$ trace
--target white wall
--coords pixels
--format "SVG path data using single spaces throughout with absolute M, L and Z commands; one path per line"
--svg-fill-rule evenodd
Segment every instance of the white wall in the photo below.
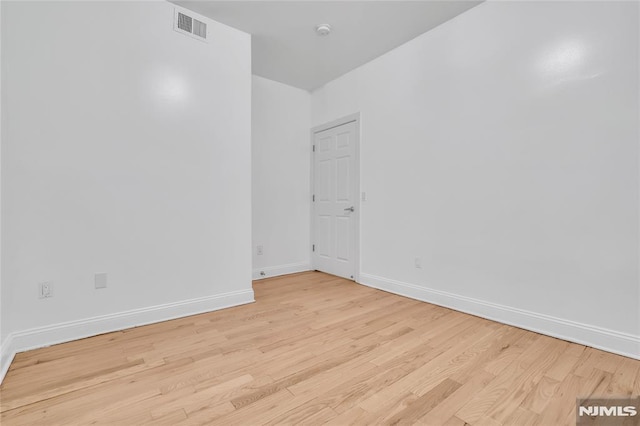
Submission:
M 312 125 L 317 125 L 360 110 L 362 122 L 361 164 L 362 190 L 368 194 L 362 210 L 361 253 L 363 283 L 637 357 L 640 356 L 640 319 L 638 267 L 638 150 L 639 130 L 638 3 L 628 2 L 486 2 L 312 93 Z M 413 267 L 416 256 L 422 260 L 422 269 Z
M 7 286 L 2 287 L 2 263 L 1 261 L 2 257 L 1 252 L 2 254 L 2 199 L 1 195 L 2 183 L 2 177 L 1 166 L 2 162 L 1 158 L 3 134 L 3 128 L 2 123 L 4 120 L 2 114 L 2 81 L 1 76 L 2 70 L 0 65 L 0 370 L 1 372 L 1 355 L 3 352 L 3 346 L 5 338 L 8 333 L 5 329 L 8 323 L 4 319 L 7 313 L 7 309 L 3 309 L 3 304 L 2 300 L 5 299 L 4 292 L 7 290 Z M 2 58 L 2 12 L 2 8 L 0 4 L 0 58 Z M 0 372 L 0 377 L 3 375 Z
M 260 278 L 262 270 L 266 277 L 310 269 L 310 132 L 310 94 L 306 91 L 253 75 L 252 104 L 252 172 L 253 278 Z M 257 255 L 257 245 L 263 245 L 263 255 Z
M 211 40 L 207 44 L 173 31 L 173 5 L 163 2 L 2 2 L 2 131 L 2 283 L 11 289 L 10 299 L 2 298 L 2 310 L 8 314 L 15 350 L 117 328 L 253 301 L 251 286 L 251 116 L 250 35 L 208 20 Z M 54 298 L 37 299 L 37 284 L 44 281 L 54 282 Z M 108 272 L 108 289 L 94 290 L 94 273 Z

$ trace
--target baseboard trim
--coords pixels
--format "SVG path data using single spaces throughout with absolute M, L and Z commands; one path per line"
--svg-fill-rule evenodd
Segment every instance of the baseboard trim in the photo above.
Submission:
M 4 378 L 15 355 L 20 352 L 71 341 L 106 333 L 198 314 L 224 309 L 254 302 L 254 290 L 249 289 L 165 304 L 73 321 L 67 322 L 10 333 L 0 347 L 0 384 Z
M 368 274 L 360 274 L 360 284 L 410 298 L 434 304 L 535 332 L 592 347 L 631 358 L 640 360 L 640 336 L 632 335 L 534 312 L 514 308 L 415 285 Z
M 7 372 L 12 361 L 15 356 L 16 352 L 15 348 L 13 347 L 12 336 L 10 333 L 4 340 L 1 344 L 0 351 L 0 384 L 1 384 Z
M 308 271 L 312 270 L 310 262 L 303 262 L 301 263 L 295 263 L 275 266 L 259 268 L 254 269 L 252 273 L 252 279 L 257 280 L 272 277 L 290 274 Z M 261 272 L 264 272 L 264 275 L 261 275 Z

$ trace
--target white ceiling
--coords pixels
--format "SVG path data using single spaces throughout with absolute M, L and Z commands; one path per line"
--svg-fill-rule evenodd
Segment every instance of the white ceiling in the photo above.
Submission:
M 433 1 L 230 1 L 176 0 L 175 3 L 217 21 L 252 34 L 252 52 L 253 74 L 307 90 L 312 90 L 406 42 L 482 2 L 453 0 Z M 315 26 L 326 22 L 332 26 L 331 36 L 319 37 L 315 32 Z

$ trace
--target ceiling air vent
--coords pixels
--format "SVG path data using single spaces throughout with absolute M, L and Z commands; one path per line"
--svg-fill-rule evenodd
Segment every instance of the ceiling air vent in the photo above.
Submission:
M 182 13 L 178 12 L 177 16 L 178 18 L 178 24 L 177 22 L 178 29 L 180 29 L 187 32 L 192 33 L 193 19 L 190 17 Z
M 181 33 L 185 34 L 202 41 L 207 41 L 207 24 L 184 13 L 176 9 L 175 11 L 174 30 Z
M 195 19 L 193 21 L 193 29 L 192 33 L 195 35 L 200 37 L 206 39 L 207 35 L 207 27 L 206 23 L 201 22 Z

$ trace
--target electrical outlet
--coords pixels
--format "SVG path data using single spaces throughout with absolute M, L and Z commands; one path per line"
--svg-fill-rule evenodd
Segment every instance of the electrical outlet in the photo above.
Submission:
M 102 289 L 107 287 L 107 273 L 96 273 L 94 277 L 94 283 L 95 289 Z
M 363 191 L 361 194 L 361 201 L 365 201 L 367 200 L 366 196 L 366 192 Z
M 414 260 L 415 269 L 416 268 L 421 269 L 422 267 L 421 263 L 421 259 L 418 257 L 417 256 Z
M 48 298 L 53 297 L 53 282 L 49 281 L 47 282 L 43 282 L 38 284 L 38 297 L 42 299 L 43 298 Z
M 263 247 L 262 245 L 258 245 L 257 248 L 257 255 L 263 255 Z

